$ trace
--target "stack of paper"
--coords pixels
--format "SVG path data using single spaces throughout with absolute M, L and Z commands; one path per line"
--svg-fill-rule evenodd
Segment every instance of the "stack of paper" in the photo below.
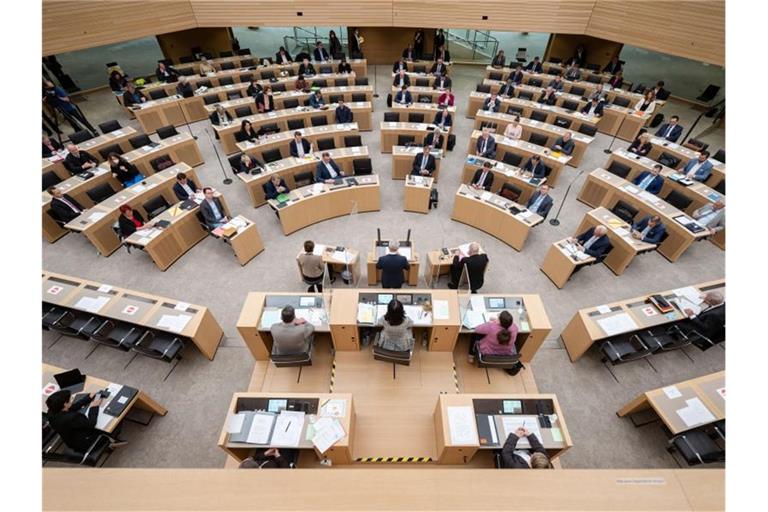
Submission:
M 533 415 L 504 415 L 501 417 L 503 430 L 504 440 L 512 433 L 515 433 L 516 429 L 521 427 L 527 429 L 530 433 L 535 434 L 539 441 L 542 441 L 542 438 L 537 417 Z M 527 441 L 527 439 L 521 439 L 517 446 L 519 447 Z
M 470 303 L 473 311 L 482 313 L 486 311 L 484 296 L 472 295 L 470 298 Z
M 367 324 L 374 324 L 376 320 L 375 316 L 376 314 L 376 308 L 374 305 L 362 303 L 358 303 L 358 308 L 357 319 L 358 323 Z
M 272 325 L 281 322 L 281 314 L 280 310 L 274 309 L 268 309 L 263 311 L 261 319 L 260 325 L 262 329 L 270 329 Z
M 433 313 L 435 320 L 445 320 L 449 319 L 449 305 L 447 300 L 433 300 Z
M 398 254 L 402 255 L 403 256 L 409 260 L 411 259 L 412 252 L 410 247 L 399 247 L 398 250 Z
M 332 399 L 323 404 L 321 408 L 320 415 L 326 417 L 342 417 L 345 415 L 346 405 L 346 401 L 341 399 Z
M 470 329 L 473 329 L 485 321 L 483 312 L 480 312 L 472 310 L 466 310 L 462 323 L 464 326 Z
M 639 327 L 629 314 L 625 313 L 621 313 L 610 317 L 602 318 L 597 320 L 598 325 L 603 329 L 606 334 L 610 336 L 632 331 L 637 330 Z
M 162 315 L 157 324 L 158 327 L 165 328 L 171 331 L 178 333 L 182 331 L 192 317 L 189 315 Z
M 275 424 L 270 444 L 275 446 L 284 447 L 296 447 L 299 445 L 301 433 L 303 429 L 305 421 L 305 413 L 302 411 L 291 411 L 283 410 L 277 418 Z
M 313 255 L 322 255 L 325 250 L 326 246 L 327 245 L 321 244 L 315 244 L 313 251 Z
M 687 406 L 676 411 L 685 424 L 689 428 L 713 422 L 716 418 L 698 397 L 686 400 Z
M 414 325 L 420 326 L 431 325 L 431 313 L 424 311 L 421 306 L 405 305 L 404 308 L 406 315 L 413 321 Z
M 474 412 L 472 406 L 450 406 L 446 408 L 450 434 L 450 441 L 452 445 L 478 445 L 479 442 L 476 430 Z
M 327 418 L 319 418 L 314 425 L 315 434 L 312 440 L 314 446 L 322 455 L 336 443 L 342 439 L 346 434 L 339 420 Z

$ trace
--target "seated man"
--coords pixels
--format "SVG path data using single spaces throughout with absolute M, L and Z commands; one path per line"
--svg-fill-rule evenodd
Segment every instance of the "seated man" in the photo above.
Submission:
M 407 74 L 405 70 L 400 70 L 395 76 L 393 80 L 393 86 L 402 88 L 404 86 L 410 86 L 410 78 L 408 74 Z
M 403 85 L 400 91 L 395 95 L 394 103 L 405 105 L 410 105 L 414 102 L 411 93 L 407 90 L 407 86 Z
M 659 244 L 666 230 L 665 226 L 658 215 L 649 215 L 644 217 L 639 221 L 633 224 L 632 229 L 632 237 L 636 239 L 641 240 L 646 243 L 655 244 Z
M 191 83 L 189 83 L 186 76 L 183 75 L 179 77 L 178 82 L 176 86 L 176 94 L 186 98 L 194 96 L 194 91 L 192 87 Z
M 398 253 L 398 242 L 394 241 L 390 241 L 388 248 L 388 254 L 381 256 L 377 261 L 376 268 L 382 271 L 381 276 L 382 288 L 401 288 L 405 280 L 404 271 L 409 270 L 410 266 L 407 258 Z
M 587 99 L 591 100 L 592 98 L 596 98 L 600 101 L 605 101 L 607 94 L 602 83 L 597 84 L 595 90 L 589 95 Z
M 682 126 L 678 124 L 680 118 L 676 115 L 672 115 L 668 123 L 662 124 L 656 132 L 655 135 L 658 137 L 662 137 L 669 142 L 676 143 L 683 130 Z
M 433 124 L 434 124 L 440 127 L 440 129 L 446 129 L 452 127 L 452 116 L 449 111 L 445 109 L 443 110 L 439 110 L 434 119 Z
M 288 186 L 283 178 L 276 174 L 270 178 L 270 179 L 264 186 L 265 197 L 267 200 L 272 199 L 276 199 L 279 195 L 283 194 L 287 194 L 290 190 Z
M 206 224 L 210 230 L 214 230 L 229 221 L 229 219 L 225 214 L 221 201 L 216 197 L 214 197 L 214 190 L 210 187 L 203 188 L 204 198 L 200 206 L 200 210 Z
M 323 43 L 317 40 L 316 47 L 313 52 L 314 60 L 317 62 L 324 62 L 330 60 L 330 56 L 327 50 L 323 47 Z
M 542 184 L 539 188 L 531 197 L 528 202 L 527 205 L 528 210 L 541 216 L 546 218 L 553 204 L 553 200 L 549 194 L 550 187 L 546 184 Z
M 486 98 L 486 99 L 483 103 L 482 110 L 485 111 L 495 112 L 499 112 L 500 110 L 501 103 L 496 93 L 491 93 L 490 97 Z
M 406 60 L 414 60 L 416 55 L 412 44 L 410 44 L 405 48 L 402 53 L 402 58 Z
M 537 55 L 533 60 L 526 65 L 524 69 L 529 72 L 536 73 L 541 73 L 543 68 L 539 58 Z
M 482 189 L 488 191 L 490 191 L 494 178 L 491 162 L 485 161 L 481 169 L 476 170 L 470 183 L 471 188 Z
M 550 148 L 554 151 L 558 151 L 570 156 L 575 148 L 575 144 L 572 138 L 572 132 L 568 131 L 556 140 L 554 145 Z
M 435 80 L 434 85 L 433 83 L 433 88 L 439 90 L 450 89 L 452 86 L 452 82 L 451 78 L 445 75 L 439 75 Z
M 123 105 L 126 107 L 130 107 L 134 105 L 144 103 L 148 101 L 148 98 L 142 93 L 136 89 L 134 83 L 130 81 L 127 85 L 122 97 L 123 99 Z
M 428 145 L 424 145 L 422 153 L 416 155 L 413 161 L 411 175 L 432 176 L 433 173 L 436 167 L 434 156 L 430 154 L 431 147 Z
M 555 91 L 560 92 L 562 92 L 564 84 L 562 79 L 562 75 L 558 73 L 555 77 L 548 85 L 548 87 L 552 87 Z
M 283 46 L 281 46 L 278 51 L 275 55 L 275 64 L 288 64 L 292 62 L 292 58 L 288 52 L 287 52 Z
M 546 177 L 546 169 L 544 165 L 541 161 L 541 157 L 537 154 L 534 154 L 529 160 L 523 168 L 523 171 L 531 173 L 533 178 L 542 178 Z
M 685 166 L 682 173 L 685 174 L 686 178 L 695 180 L 700 182 L 704 182 L 708 179 L 712 172 L 713 164 L 708 160 L 710 155 L 709 151 L 702 151 L 697 158 L 691 159 Z
M 46 190 L 51 196 L 50 208 L 56 218 L 65 223 L 69 222 L 76 218 L 85 211 L 81 204 L 67 194 L 63 194 L 62 191 L 55 186 L 51 186 Z
M 294 134 L 294 138 L 289 144 L 289 148 L 291 156 L 300 158 L 312 152 L 312 144 L 308 140 L 304 139 L 300 131 L 296 131 Z
M 539 103 L 552 106 L 556 104 L 557 99 L 557 93 L 553 87 L 549 86 L 545 90 L 543 94 L 539 97 L 538 102 Z
M 634 182 L 639 188 L 655 195 L 658 195 L 662 188 L 664 183 L 664 177 L 660 174 L 663 167 L 659 164 L 655 164 L 651 171 L 644 171 L 638 175 Z
M 309 60 L 305 58 L 299 67 L 298 74 L 307 76 L 316 74 L 315 68 L 314 68 L 313 64 L 309 62 Z
M 55 432 L 60 435 L 65 445 L 71 449 L 84 454 L 100 435 L 106 435 L 111 438 L 110 447 L 115 447 L 128 444 L 96 428 L 99 412 L 99 408 L 103 400 L 100 396 L 96 399 L 93 393 L 84 396 L 75 402 L 70 390 L 59 390 L 50 395 L 46 400 L 48 421 Z
M 486 158 L 495 159 L 496 153 L 496 143 L 494 138 L 490 134 L 489 128 L 485 127 L 482 131 L 482 135 L 478 139 L 476 145 L 476 155 Z
M 453 252 L 453 260 L 451 266 L 451 280 L 448 284 L 449 288 L 454 289 L 458 288 L 463 270 L 466 267 L 467 272 L 470 285 L 471 293 L 475 293 L 484 285 L 484 275 L 489 259 L 487 255 L 480 253 L 480 245 L 473 241 L 469 246 L 468 253 L 465 257 L 460 257 L 461 254 L 458 249 Z
M 302 318 L 296 318 L 294 307 L 287 305 L 281 311 L 281 322 L 273 324 L 269 329 L 273 340 L 272 355 L 296 355 L 310 352 L 313 340 L 314 326 Z
M 445 137 L 442 133 L 440 128 L 437 127 L 429 133 L 425 138 L 424 145 L 430 146 L 432 148 L 443 148 L 445 140 Z M 450 114 L 449 117 L 450 120 Z
M 600 225 L 589 229 L 575 238 L 570 238 L 569 241 L 577 243 L 583 252 L 590 256 L 597 258 L 601 257 L 608 249 L 611 245 L 607 233 L 607 227 Z M 576 269 L 578 269 L 582 266 L 577 266 Z
M 319 109 L 327 108 L 324 100 L 322 94 L 321 90 L 317 90 L 314 94 L 310 96 L 309 101 L 310 106 L 314 108 Z
M 339 98 L 337 106 L 335 112 L 335 120 L 337 124 L 344 124 L 353 122 L 353 113 L 349 107 L 344 102 L 343 98 Z
M 725 204 L 721 199 L 709 205 L 706 205 L 697 209 L 692 213 L 692 217 L 701 225 L 709 230 L 709 234 L 712 235 L 724 229 L 725 229 Z
M 74 144 L 71 143 L 66 145 L 66 148 L 69 153 L 64 160 L 64 165 L 72 175 L 76 175 L 86 171 L 88 171 L 98 166 L 98 160 L 92 155 L 86 151 L 82 151 Z
M 178 77 L 178 73 L 171 67 L 167 67 L 164 62 L 158 60 L 158 65 L 156 69 L 156 76 L 159 82 L 168 82 L 172 81 Z
M 394 63 L 392 71 L 394 73 L 398 73 L 402 71 L 407 71 L 407 65 L 403 57 L 402 56 L 399 60 Z
M 724 297 L 721 292 L 713 291 L 704 295 L 701 312 L 697 315 L 689 308 L 685 308 L 684 312 L 688 315 L 689 319 L 685 324 L 686 327 L 695 331 L 706 338 L 713 343 L 719 343 L 725 340 L 725 331 L 726 315 Z M 693 343 L 704 351 L 712 346 L 705 340 L 696 339 Z
M 317 164 L 316 171 L 316 182 L 321 183 L 323 182 L 328 183 L 333 183 L 335 179 L 345 176 L 344 172 L 339 167 L 333 160 L 328 152 L 322 152 L 322 160 Z
M 594 115 L 600 118 L 603 114 L 605 102 L 601 101 L 596 97 L 594 97 L 582 107 L 581 112 L 586 115 Z
M 177 182 L 173 185 L 173 190 L 177 198 L 182 201 L 189 199 L 195 196 L 195 193 L 200 191 L 195 182 L 191 179 L 183 172 L 179 172 L 176 177 Z
M 442 59 L 437 59 L 435 63 L 432 66 L 430 70 L 430 74 L 443 75 L 447 74 L 447 67 L 445 63 L 444 63 Z
M 520 85 L 523 81 L 524 78 L 523 69 L 521 64 L 517 64 L 515 71 L 511 72 L 508 78 L 510 80 L 516 85 Z
M 566 71 L 565 76 L 565 80 L 577 81 L 581 79 L 581 72 L 577 63 L 573 63 L 573 65 Z
M 546 451 L 541 443 L 535 435 L 523 427 L 519 427 L 514 433 L 510 433 L 502 449 L 501 457 L 502 459 L 502 468 L 520 469 L 551 469 L 552 466 Z M 531 447 L 527 450 L 516 448 L 518 441 L 521 437 L 526 437 Z
M 515 84 L 512 80 L 510 76 L 504 85 L 502 85 L 498 93 L 501 96 L 509 98 L 514 97 L 515 88 Z

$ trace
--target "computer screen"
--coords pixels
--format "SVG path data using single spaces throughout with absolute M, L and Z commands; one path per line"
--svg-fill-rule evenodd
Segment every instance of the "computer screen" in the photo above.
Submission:
M 504 298 L 490 298 L 488 299 L 489 303 L 489 307 L 492 309 L 503 309 L 505 306 L 505 302 Z
M 393 297 L 393 294 L 379 294 L 377 300 L 378 304 L 382 304 L 385 305 L 392 301 Z

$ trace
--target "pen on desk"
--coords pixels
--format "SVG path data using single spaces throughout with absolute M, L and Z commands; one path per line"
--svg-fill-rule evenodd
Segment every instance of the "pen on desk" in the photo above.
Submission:
M 286 431 L 290 428 L 291 422 L 292 421 L 289 421 L 284 431 L 284 432 L 288 432 Z
M 330 400 L 330 398 L 322 402 L 321 407 L 320 405 L 321 410 L 323 406 L 324 407 Z

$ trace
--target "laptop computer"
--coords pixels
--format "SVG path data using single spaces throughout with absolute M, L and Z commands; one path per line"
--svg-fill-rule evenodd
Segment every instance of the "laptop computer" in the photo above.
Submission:
M 86 378 L 78 369 L 74 369 L 58 374 L 53 376 L 61 391 L 62 390 L 67 390 L 74 394 L 83 390 Z

